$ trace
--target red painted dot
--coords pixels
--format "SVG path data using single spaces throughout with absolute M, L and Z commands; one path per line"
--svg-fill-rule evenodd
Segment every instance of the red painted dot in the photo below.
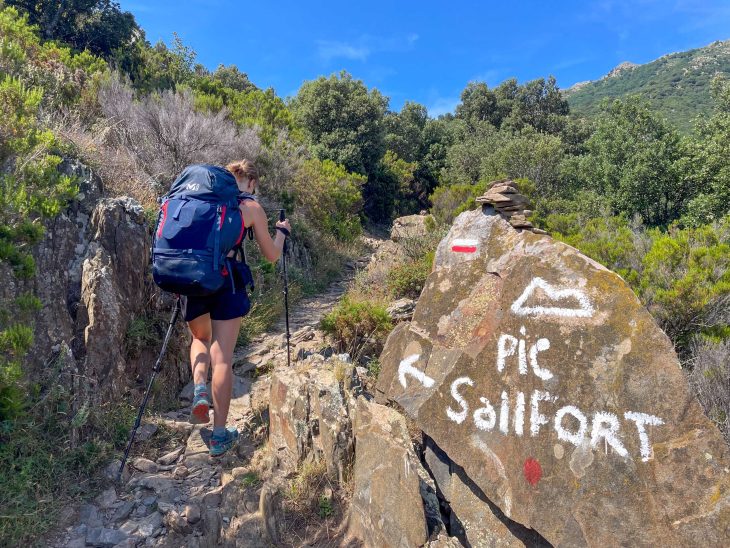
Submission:
M 535 459 L 530 457 L 525 462 L 523 468 L 523 472 L 526 480 L 533 486 L 537 485 L 542 476 L 542 469 L 539 462 Z

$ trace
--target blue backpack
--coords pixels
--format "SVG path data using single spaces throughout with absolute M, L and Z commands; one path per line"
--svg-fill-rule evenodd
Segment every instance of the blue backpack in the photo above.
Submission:
M 228 170 L 216 166 L 199 164 L 188 166 L 173 183 L 169 192 L 159 200 L 161 204 L 156 227 L 152 252 L 152 269 L 154 282 L 165 291 L 188 296 L 203 296 L 215 293 L 227 283 L 231 283 L 235 294 L 237 281 L 241 291 L 247 285 L 254 286 L 250 270 L 245 264 L 227 256 L 232 249 L 242 250 L 245 227 L 239 208 L 240 200 L 253 198 L 240 193 L 234 176 Z

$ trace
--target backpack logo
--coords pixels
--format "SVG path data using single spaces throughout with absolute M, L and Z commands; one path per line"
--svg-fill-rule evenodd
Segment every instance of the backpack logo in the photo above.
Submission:
M 200 188 L 200 184 L 196 183 L 189 183 L 185 185 L 185 190 L 193 191 L 194 192 L 199 190 Z

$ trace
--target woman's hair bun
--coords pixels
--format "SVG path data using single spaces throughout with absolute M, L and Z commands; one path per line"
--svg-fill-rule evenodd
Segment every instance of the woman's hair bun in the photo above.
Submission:
M 259 177 L 257 167 L 249 160 L 246 159 L 230 163 L 225 168 L 238 177 L 246 177 L 250 179 L 258 180 Z

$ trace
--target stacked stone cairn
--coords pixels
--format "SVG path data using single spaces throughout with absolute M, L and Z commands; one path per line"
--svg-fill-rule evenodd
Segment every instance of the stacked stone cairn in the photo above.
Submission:
M 528 218 L 533 212 L 526 208 L 529 204 L 528 199 L 520 193 L 518 184 L 511 180 L 505 179 L 492 182 L 484 195 L 477 198 L 476 202 L 482 204 L 482 207 L 491 206 L 506 220 L 516 229 L 523 230 L 529 230 L 537 234 L 546 234 L 546 232 L 533 226 Z

